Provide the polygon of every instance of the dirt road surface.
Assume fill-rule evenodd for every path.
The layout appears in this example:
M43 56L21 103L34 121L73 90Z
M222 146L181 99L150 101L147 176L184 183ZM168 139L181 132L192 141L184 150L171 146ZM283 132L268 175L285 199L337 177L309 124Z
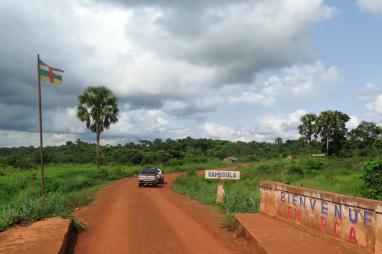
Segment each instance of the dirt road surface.
M236 253L255 253L255 243L251 240L235 237L235 233L226 231L219 228L219 222L222 216L207 206L201 204L188 197L176 193L171 190L171 184L179 174L166 174L166 183L160 188L138 188L136 179L132 178L120 180L101 191L94 203L77 211L75 215L87 224L88 229L84 232L79 234L73 252L77 254L90 254L137 253L180 253L184 254L191 253L217 253L221 254Z

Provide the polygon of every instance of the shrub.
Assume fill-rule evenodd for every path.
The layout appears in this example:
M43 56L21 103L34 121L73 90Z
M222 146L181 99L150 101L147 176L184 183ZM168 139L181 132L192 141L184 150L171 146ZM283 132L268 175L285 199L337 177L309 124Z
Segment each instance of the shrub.
M272 166L268 164L262 164L258 166L258 171L262 172L260 173L265 173L265 174L273 172L272 171Z
M382 199L382 161L381 159L377 159L369 162L365 165L364 170L362 177L363 182L362 193L365 197L375 199Z
M304 173L302 169L298 166L297 165L293 165L289 167L288 173L293 174L304 175Z
M307 163L308 168L311 169L317 170L325 168L324 167L324 163L322 161L318 160L308 160Z
M23 169L29 169L36 168L36 164L35 164L28 159L23 157L19 157L13 156L14 157L9 157L5 160L7 165L14 167L12 168Z
M251 213L258 212L259 208L259 199L250 193L245 192L233 191L231 192L226 192L222 206L223 209L229 212L236 213L236 212L247 213Z
M224 215L224 216L220 222L220 227L223 228L228 229L226 230L232 231L236 230L239 224L236 218L233 214L228 213Z

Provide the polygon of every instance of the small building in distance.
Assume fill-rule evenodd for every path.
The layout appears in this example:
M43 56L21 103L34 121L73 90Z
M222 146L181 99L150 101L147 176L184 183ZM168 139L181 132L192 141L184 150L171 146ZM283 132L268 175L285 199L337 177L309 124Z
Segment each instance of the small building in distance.
M295 158L295 156L291 155L290 155L286 157L286 160L294 160Z
M237 162L238 159L235 157L227 157L223 159L223 162L228 163L232 163Z
M325 157L327 156L323 153L319 154L311 154L312 157Z

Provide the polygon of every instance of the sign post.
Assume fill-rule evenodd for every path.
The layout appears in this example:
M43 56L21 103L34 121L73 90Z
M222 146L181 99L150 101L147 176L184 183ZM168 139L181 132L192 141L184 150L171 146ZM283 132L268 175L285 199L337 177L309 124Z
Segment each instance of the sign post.
M233 171L215 170L205 170L205 179L212 179L231 180L239 180L240 178L240 171Z
M217 186L216 203L220 204L224 202L224 193L225 195L224 186L224 180L239 180L240 178L240 171L234 171L214 170L205 170L205 179L216 179L220 180L219 184Z

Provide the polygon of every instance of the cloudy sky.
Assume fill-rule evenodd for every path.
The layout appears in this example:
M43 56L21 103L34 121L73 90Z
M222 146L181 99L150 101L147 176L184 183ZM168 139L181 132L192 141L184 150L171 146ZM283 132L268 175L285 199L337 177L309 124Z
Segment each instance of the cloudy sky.
M60 144L79 138L92 142L95 138L75 116L78 95L89 85L105 85L118 96L120 109L119 122L102 135L103 143L116 144L138 139L200 137L248 141L272 141L278 136L291 139L296 138L299 119L303 114L331 109L343 111L352 117L348 127L352 128L362 120L382 122L382 0L308 0L70 0L60 1L38 0L31 1L15 0L0 0L0 7L0 130L0 146L38 145L37 87L36 58L38 52L45 63L65 70L64 83L59 87L43 84L44 128L46 145Z

